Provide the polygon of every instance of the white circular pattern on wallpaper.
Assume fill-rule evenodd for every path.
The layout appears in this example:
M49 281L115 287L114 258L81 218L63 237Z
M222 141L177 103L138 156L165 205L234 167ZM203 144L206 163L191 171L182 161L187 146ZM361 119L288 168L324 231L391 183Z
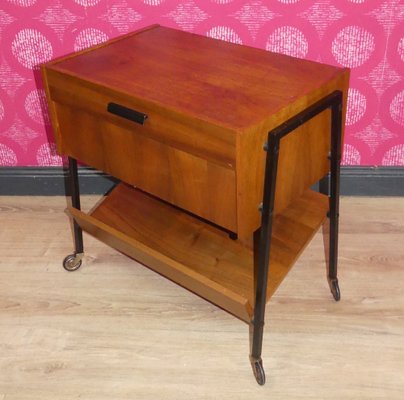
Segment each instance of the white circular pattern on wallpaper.
M299 2L301 0L276 0L279 2L285 4L294 4Z
M99 44L108 40L109 39L108 35L104 32L98 29L94 28L89 28L80 32L77 36L74 43L74 50L77 51L90 47L90 46Z
M0 121L2 121L3 120L5 116L5 112L3 104L1 100L0 101Z
M343 152L344 154L343 159L343 163L347 165L360 165L361 161L361 157L360 153L357 148L350 144L346 144L345 143Z
M49 124L50 122L48 113L45 111L47 107L45 91L42 89L34 89L25 97L24 107L29 117L34 121L39 124Z
M148 5L154 6L158 6L165 1L163 0L143 0L144 3Z
M93 6L99 3L100 3L101 0L74 0L74 2L82 6L86 7Z
M274 0L270 2L261 0L11 0L3 0L0 4L1 53L0 58L0 165L60 165L62 159L57 155L54 143L48 143L50 122L44 93L38 68L40 64L53 58L103 42L120 34L154 23L170 26L222 40L256 47L292 56L351 68L350 90L348 96L343 163L351 165L404 165L404 91L402 81L404 66L404 5L398 0Z
M347 112L346 117L346 125L350 126L354 124L360 120L366 112L367 104L366 96L357 89L351 88L348 92Z
M375 49L375 43L373 35L363 28L356 26L348 26L340 31L332 43L332 52L337 62L345 67L354 68L364 64L369 58Z
M62 158L58 155L57 154L56 149L56 145L53 143L44 143L39 147L37 151L36 158L38 165L47 166L58 165L62 165Z
M404 144L400 144L393 147L386 152L383 157L382 161L382 165L386 166L393 165L400 166L404 166Z
M395 96L390 104L389 110L392 118L397 124L399 124L404 127L404 91L401 91Z
M36 4L37 0L7 0L8 2L16 5L22 7L29 7L35 4Z
M242 40L241 39L238 35L232 28L224 26L217 26L212 28L207 32L207 36L210 37L218 39L227 41L233 43L242 44Z
M51 42L40 31L33 29L25 29L18 32L11 44L12 53L19 62L20 64L29 69L32 69L40 64L49 60L53 57L53 50Z
M284 26L276 29L269 37L266 46L266 50L300 58L305 58L308 52L309 46L308 41L304 34L298 29L292 26Z
M404 62L404 37L402 38L401 38L398 44L397 48L397 52L402 62L403 60Z
M14 151L10 148L4 144L3 145L0 141L0 166L16 166L17 164L17 157Z

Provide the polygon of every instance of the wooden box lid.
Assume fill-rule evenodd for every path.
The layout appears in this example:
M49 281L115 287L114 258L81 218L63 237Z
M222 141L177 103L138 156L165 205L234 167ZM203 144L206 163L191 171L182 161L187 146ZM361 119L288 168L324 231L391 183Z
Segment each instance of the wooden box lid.
M341 75L343 69L222 41L155 25L81 52L54 61L48 65L51 69L118 92L167 110L191 117L237 133L258 125L267 126L267 121L282 111L282 119L296 112L296 106L292 105L302 99L316 97L315 92Z

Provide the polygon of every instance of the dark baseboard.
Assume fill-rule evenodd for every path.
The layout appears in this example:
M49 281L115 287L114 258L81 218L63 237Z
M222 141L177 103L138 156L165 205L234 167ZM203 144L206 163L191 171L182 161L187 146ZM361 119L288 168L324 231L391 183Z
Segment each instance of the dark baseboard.
M340 190L342 195L353 196L404 196L404 167L341 167L341 188Z
M66 183L67 171L60 167L0 167L0 195L64 195L66 192ZM404 196L404 167L341 167L341 194L351 196ZM101 194L107 192L117 181L105 174L83 166L79 170L81 194Z
M0 167L0 195L35 195L39 196L60 195L65 195L67 191L67 179L68 173L67 169L60 167ZM79 167L79 174L80 190L81 194L104 194L118 181L105 174L96 170L86 167Z

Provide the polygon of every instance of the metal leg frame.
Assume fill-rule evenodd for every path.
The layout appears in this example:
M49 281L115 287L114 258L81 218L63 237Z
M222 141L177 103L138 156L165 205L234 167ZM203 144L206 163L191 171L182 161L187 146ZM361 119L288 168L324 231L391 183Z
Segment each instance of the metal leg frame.
M339 185L341 150L342 108L342 92L336 91L303 111L268 133L268 140L264 148L267 152L264 183L264 194L263 198L261 226L255 235L254 257L255 261L255 299L254 314L250 324L250 360L255 378L260 385L265 385L265 374L261 357L265 314L267 284L270 260L270 252L275 194L280 139L326 109L331 107L331 171L330 196L330 209L329 213L330 223L330 261L328 273L328 280L335 299L340 299L337 275L338 231ZM328 189L328 184L323 181L320 185L320 190Z
M82 259L84 254L83 245L83 239L82 230L75 220L73 220L73 228L75 251L74 253L67 256L63 261L63 267L68 271L74 271L80 268L82 263ZM78 175L77 165L77 161L69 156L68 160L69 176L69 182L72 204L73 207L80 210L80 197Z
M338 100L333 104L331 109L332 113L331 152L330 202L330 210L329 214L330 224L330 234L329 239L330 243L329 254L328 279L330 289L336 301L340 301L340 292L337 275L338 247L339 210L340 180L340 165L342 153L341 133L342 129L342 96L339 96Z
M326 253L327 277L330 289L336 302L340 300L340 290L337 275L338 241L339 211L340 174L341 148L341 131L342 109L342 104L338 103L331 106L332 114L331 153L330 152L331 173L325 177L320 181L319 191L329 197L330 201L330 209L328 215L329 222L323 226L324 245Z

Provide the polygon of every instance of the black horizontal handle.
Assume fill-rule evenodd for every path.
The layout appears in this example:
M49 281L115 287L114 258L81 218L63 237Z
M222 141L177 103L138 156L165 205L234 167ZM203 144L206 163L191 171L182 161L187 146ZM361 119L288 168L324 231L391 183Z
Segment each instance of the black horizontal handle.
M145 121L148 117L147 114L142 113L138 111L134 110L118 104L114 103L110 102L107 107L107 111L111 113L124 118L135 122L139 124L143 125Z

